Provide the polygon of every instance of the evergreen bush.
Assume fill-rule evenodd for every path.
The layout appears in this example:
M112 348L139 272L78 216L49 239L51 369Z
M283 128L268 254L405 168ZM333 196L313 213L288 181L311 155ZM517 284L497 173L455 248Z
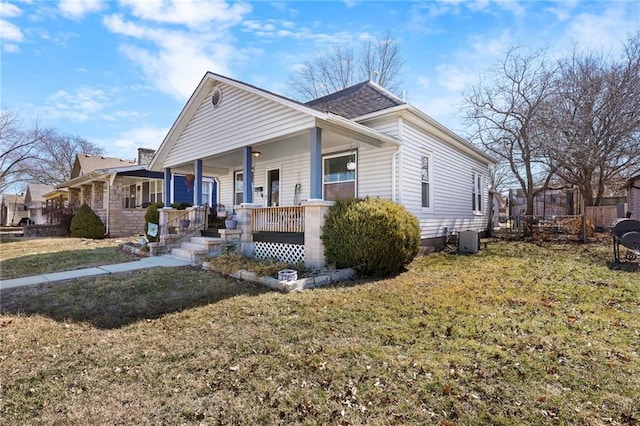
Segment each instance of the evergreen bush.
M83 203L72 218L70 228L72 237L88 238L97 239L101 239L105 237L105 225L97 214L85 203Z
M384 276L401 271L405 265L411 262L419 250L421 232L417 218L402 206L386 199L366 198L364 199L354 199L338 200L327 212L321 236L324 246L326 261L338 268L355 267L364 275Z
M145 223L143 231L149 241L152 242L158 241L160 235L152 236L148 234L148 224L150 223L159 224L159 212L158 210L164 207L164 202L157 202L149 205L147 208L145 215Z

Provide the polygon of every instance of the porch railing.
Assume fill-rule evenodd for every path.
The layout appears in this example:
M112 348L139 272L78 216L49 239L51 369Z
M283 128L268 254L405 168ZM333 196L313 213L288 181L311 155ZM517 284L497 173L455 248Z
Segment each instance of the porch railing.
M299 233L303 233L305 228L304 217L304 206L292 206L288 207L268 207L252 209L251 214L251 232L285 232L289 233L294 232Z
M176 237L180 238L200 235L200 230L205 230L207 226L208 214L209 209L207 205L203 205L183 211L172 212L176 214L165 224L158 226L157 232L156 243L156 247L165 247L167 244L167 238Z

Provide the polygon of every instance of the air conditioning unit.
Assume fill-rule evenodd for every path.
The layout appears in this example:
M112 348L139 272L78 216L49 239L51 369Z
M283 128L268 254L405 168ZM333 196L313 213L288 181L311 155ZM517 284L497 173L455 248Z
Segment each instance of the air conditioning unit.
M460 231L459 234L459 238L458 251L461 253L478 253L480 246L480 234L476 231Z

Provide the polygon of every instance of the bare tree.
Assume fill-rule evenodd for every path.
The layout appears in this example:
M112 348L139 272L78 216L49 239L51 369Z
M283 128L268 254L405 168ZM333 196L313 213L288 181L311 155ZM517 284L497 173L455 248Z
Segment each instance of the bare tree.
M3 192L13 185L21 181L25 173L28 161L36 157L38 142L41 140L42 134L38 127L37 122L29 131L24 131L21 127L21 123L16 113L10 110L2 110L0 113L0 192Z
M395 92L399 90L400 86L399 75L402 69L403 63L397 43L393 39L389 30L382 39L378 37L374 40L370 37L366 38L362 43L361 51L360 70L360 74L363 78L363 80L370 79L391 92Z
M397 43L392 39L391 33L387 32L383 38L378 37L374 39L370 37L364 40L357 56L352 46L348 44L336 44L326 53L305 61L299 70L290 75L289 85L298 96L303 99L315 99L341 90L362 81L372 80L392 92L397 91L400 86L400 73L403 63Z
M36 183L51 185L56 185L69 180L77 154L104 155L104 149L87 140L78 136L61 134L56 130L52 128L47 128L42 133L42 137L38 145L38 153L36 157L28 161L29 166L28 177L29 181Z
M640 167L640 83L640 31L633 37L629 38L623 58L611 61L599 54L579 54L575 50L571 56L560 61L560 71L556 80L558 91L551 101L549 117L554 138L554 144L550 146L552 159L559 175L565 182L578 188L582 195L586 205L599 205L602 198L611 188L611 184L622 180Z
M555 69L547 65L543 57L543 51L523 55L518 48L513 48L507 52L505 59L489 70L485 78L463 95L467 104L465 120L474 129L470 139L481 146L510 170L526 197L527 202L526 215L533 215L534 197L546 189L553 175L554 170L549 168L547 158L548 135L545 131L546 119L546 105L553 93L553 78Z

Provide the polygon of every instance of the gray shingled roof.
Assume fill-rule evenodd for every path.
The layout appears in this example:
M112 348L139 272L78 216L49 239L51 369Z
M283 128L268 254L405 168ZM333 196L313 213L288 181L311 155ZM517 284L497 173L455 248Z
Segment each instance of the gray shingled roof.
M355 85L334 93L308 102L305 105L322 112L330 112L346 118L351 119L371 113L400 105L405 104L402 100L371 81L367 81Z
M71 176L72 179L89 173L99 169L120 167L136 165L137 161L126 160L117 158L100 156L85 154L78 154L76 158Z

